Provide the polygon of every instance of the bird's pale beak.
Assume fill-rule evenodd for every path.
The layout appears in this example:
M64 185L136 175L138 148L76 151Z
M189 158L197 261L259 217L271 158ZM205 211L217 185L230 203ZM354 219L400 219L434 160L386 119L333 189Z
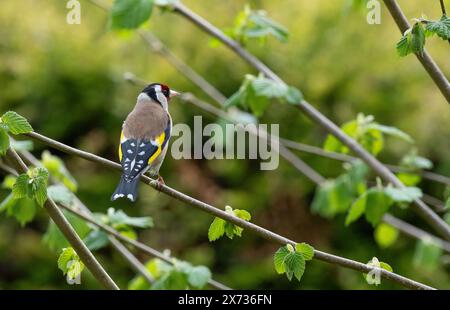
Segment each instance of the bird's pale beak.
M181 93L173 90L170 90L170 96L169 94L170 98L177 96L181 95L179 94Z

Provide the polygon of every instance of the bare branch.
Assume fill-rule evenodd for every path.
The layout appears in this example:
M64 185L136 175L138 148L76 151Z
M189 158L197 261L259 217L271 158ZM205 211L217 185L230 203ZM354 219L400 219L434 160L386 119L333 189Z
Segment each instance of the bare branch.
M444 1L445 0L440 0L441 12L442 10L443 15L447 15L445 6Z

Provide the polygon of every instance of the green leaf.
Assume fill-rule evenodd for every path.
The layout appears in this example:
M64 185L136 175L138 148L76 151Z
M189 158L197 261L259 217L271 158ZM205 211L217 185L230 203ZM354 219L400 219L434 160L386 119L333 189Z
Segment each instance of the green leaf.
M79 276L84 268L84 265L72 247L68 247L63 249L58 259L57 263L59 269L63 271L63 274L67 274L69 279L74 279Z
M377 243L381 248L385 248L389 247L395 243L398 238L399 233L397 229L392 226L388 224L382 223L380 223L376 228L374 232L374 236Z
M59 256L57 261L58 267L59 269L63 271L63 274L66 274L69 269L69 262L74 259L76 259L77 255L75 251L72 247L66 247L68 248L63 248L62 251Z
M384 146L384 140L382 132L380 130L373 128L365 128L364 130L364 134L358 139L357 139L360 144L368 151L375 156L379 154L382 150Z
M93 251L106 247L109 243L109 239L108 235L104 232L100 230L92 230L83 240L85 244L88 248L89 250Z
M22 116L17 113L12 111L8 111L1 117L1 121L8 126L10 132L15 135L20 134L28 133L33 131L33 129L26 119Z
M16 199L27 197L32 198L30 182L30 177L25 173L23 174L22 174L17 177L12 190L13 196Z
M287 86L279 82L263 77L258 77L252 81L252 87L255 92L256 96L263 96L269 98L280 98L285 96L288 90Z
M242 101L243 94L241 90L239 90L236 92L230 97L225 101L223 105L224 109L228 109L230 107L239 105Z
M52 185L47 188L47 193L50 198L57 203L66 206L73 206L74 202L74 198L75 198L72 192L66 187L62 185Z
M363 214L364 214L366 207L366 203L367 193L364 193L354 202L350 208L345 221L345 225L347 226L354 222L355 221Z
M337 214L345 212L350 206L354 198L353 185L349 181L349 176L345 174L334 180L329 180L321 184L318 188L311 206L313 212L317 213L327 218L331 218Z
M328 134L323 146L324 150L331 152L335 152L347 154L349 150L346 146L342 144L342 142L332 135ZM341 128L347 135L353 138L356 138L359 126L356 120L352 120L352 121L347 122L342 125Z
M407 173L403 172L397 174L398 179L406 186L413 186L418 184L421 180L421 176L417 174L411 173Z
M417 199L421 198L423 194L420 188L415 187L395 188L391 186L389 186L385 188L385 192L393 201L401 203L405 202L409 203Z
M446 210L450 210L450 195L446 201L445 208Z
M233 224L225 221L224 231L226 236L230 239L233 239L235 235L241 236L240 235L241 231L239 229L235 229L235 228L239 228Z
M368 129L374 129L380 131L384 134L392 136L403 140L409 143L414 143L414 140L407 134L399 129L398 128L389 126L381 125L377 123L373 123L367 126Z
M358 159L358 160L354 161L351 166L347 173L349 186L353 189L353 194L358 195L360 195L366 191L366 179L369 171L369 167L362 161Z
M296 105L300 104L303 99L303 95L296 87L290 86L289 86L286 95L285 93L285 98L288 103Z
M393 202L389 195L386 194L384 189L372 188L367 191L365 209L365 216L368 222L375 226L380 222L384 214L386 213Z
M388 264L384 262L380 261L379 263L381 268L386 270L390 272L393 272L393 268Z
M207 268L208 267L202 266L191 267L188 273L188 277L187 277L189 285L193 287L201 289L202 288L206 285L211 278L211 273L209 269Z
M401 161L401 165L407 168L414 169L412 170L419 169L429 169L433 168L433 162L428 159L424 157L418 156L416 150L413 150L413 151L404 156Z
M257 95L253 89L249 88L247 91L246 96L246 103L249 107L255 116L258 117L262 116L265 111L269 105L269 101L267 97L259 95Z
M33 187L34 197L39 205L43 206L47 199L47 187L48 179L49 175L47 170L45 168L37 167L39 168L34 168L35 177L33 179Z
M417 268L429 270L433 270L437 268L439 264L439 260L443 253L441 248L438 246L431 240L423 239L425 240L418 241L416 247L413 260L414 266Z
M278 274L282 274L286 272L286 269L284 263L285 258L290 252L286 246L283 246L278 249L274 255L274 265L275 269Z
M12 197L10 201L5 201L5 208L8 216L12 216L19 222L22 227L27 223L33 220L36 213L36 207L34 201L26 197L22 198L16 199Z
M42 164L49 172L54 178L62 183L69 189L73 192L76 192L78 185L75 179L70 173L66 167L63 161L58 157L53 155L48 151L44 151L42 154L41 159Z
M218 239L225 234L228 238L232 239L235 235L240 237L242 233L243 228L228 222L220 218L216 217L210 226L208 232L208 238L210 242ZM249 212L245 210L241 210L237 209L233 210L230 206L226 206L226 212L242 219L248 221L252 218Z
M8 149L10 145L10 142L8 134L4 128L0 127L0 155L4 155Z
M250 221L251 219L251 215L248 211L239 209L234 209L234 215L246 221Z
M12 190L13 187L16 181L16 177L12 175L7 175L4 179L2 185L3 188L7 189Z
M67 272L67 275L69 279L74 279L78 277L80 275L84 268L84 265L82 261L80 260L75 260L70 262L69 263L69 268Z
M404 35L401 39L397 44L397 51L399 56L403 57L411 53L417 53L420 55L423 53L426 37L424 28L420 22L416 22L411 29L407 30Z
M412 52L420 54L422 54L424 49L425 41L425 34L424 29L421 23L416 23L413 27L411 33L412 36L411 41L411 48Z
M426 30L434 34L437 34L441 39L446 40L450 39L450 18L445 15L438 21L431 21L426 24Z
M114 0L113 5L111 9L111 29L133 29L138 27L142 24L147 20L148 20L151 14L153 6L153 0Z
M208 231L208 238L210 242L214 241L218 239L224 235L225 231L225 227L226 221L223 220L223 219L216 217L211 224Z
M286 28L268 17L266 11L260 10L251 10L250 6L246 5L243 11L239 13L235 19L233 28L224 29L225 33L242 44L246 43L248 39L256 38L260 40L260 42L264 43L267 37L271 35L282 42L286 42L288 38L288 32Z
M296 251L289 251L288 246L280 247L277 251L274 256L274 266L277 273L281 274L285 273L288 279L291 280L294 275L299 282L305 270L305 255L308 259L312 258L311 253L311 248L313 254L313 248L303 242L301 245L298 245L303 252L307 253L305 254L297 250L297 245L296 247Z
M286 271L286 276L287 276L289 280L291 280L293 274L297 279L299 282L305 270L305 260L302 254L301 254L297 252L290 252L285 256L284 263Z
M308 244L303 242L302 243L296 244L295 249L297 252L301 253L306 261L312 259L314 255L314 248Z
M117 228L121 225L126 225L141 228L148 228L153 227L153 219L150 217L130 217L125 213L121 210L114 210L113 208L109 208L108 211L108 222L112 225Z
M267 17L264 11L253 11L249 17L249 21L253 23L248 30L245 31L245 35L248 37L262 37L266 36L270 34L282 42L287 42L288 38L288 30L283 26Z

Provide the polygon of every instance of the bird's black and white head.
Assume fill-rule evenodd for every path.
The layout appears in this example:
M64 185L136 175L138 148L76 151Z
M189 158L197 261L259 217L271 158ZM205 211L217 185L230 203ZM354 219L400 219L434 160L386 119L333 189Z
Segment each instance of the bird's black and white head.
M179 95L179 93L175 91L170 89L167 85L159 83L153 83L146 86L141 92L138 97L138 101L146 101L150 100L161 105L167 112L168 109L168 104L171 98L175 96Z

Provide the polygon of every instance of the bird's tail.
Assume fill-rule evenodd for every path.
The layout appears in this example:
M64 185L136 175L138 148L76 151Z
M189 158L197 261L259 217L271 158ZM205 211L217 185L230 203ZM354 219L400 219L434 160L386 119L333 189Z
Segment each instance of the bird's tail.
M111 199L113 201L117 200L116 199L125 197L133 202L135 202L137 198L137 194L138 188L139 177L131 178L133 179L128 178L124 175L122 175L119 183L114 193L112 194Z

